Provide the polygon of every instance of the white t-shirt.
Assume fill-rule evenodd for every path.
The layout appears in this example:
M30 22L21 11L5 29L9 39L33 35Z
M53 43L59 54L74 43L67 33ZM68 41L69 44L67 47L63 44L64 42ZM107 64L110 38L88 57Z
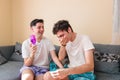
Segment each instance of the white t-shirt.
M88 37L84 35L81 35L77 34L75 40L72 42L69 41L66 46L66 49L70 62L68 66L69 67L74 67L79 66L85 63L85 57L84 53L85 51L90 49L94 49L94 47L92 43Z
M49 68L49 64L50 60L49 61L50 57L50 53L49 55L50 51L55 50L55 48L51 41L44 37L43 37L41 41L40 42L36 42L37 48L37 50L34 58L33 65L35 66ZM28 39L24 41L22 45L22 57L24 58L28 58L30 55L30 49L29 51L30 47L29 48L31 41L30 43L30 39Z

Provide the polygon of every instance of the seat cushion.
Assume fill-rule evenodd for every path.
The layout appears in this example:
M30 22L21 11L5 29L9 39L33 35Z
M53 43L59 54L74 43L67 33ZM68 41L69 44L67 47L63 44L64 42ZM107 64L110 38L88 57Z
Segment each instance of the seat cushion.
M96 80L120 80L120 74L111 74L100 72L95 72L96 78Z
M95 63L95 71L103 72L108 73L120 73L119 70L119 63L120 55L118 54L104 53L98 52L100 51L95 51L94 54L95 61L94 59Z
M8 62L2 65L0 65L0 80L19 80L17 79L19 75L19 71L23 64L23 62L12 61L8 61Z

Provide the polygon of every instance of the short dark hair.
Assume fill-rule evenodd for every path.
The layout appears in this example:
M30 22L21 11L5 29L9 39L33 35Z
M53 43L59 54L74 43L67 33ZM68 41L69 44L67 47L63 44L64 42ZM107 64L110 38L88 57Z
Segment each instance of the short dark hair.
M37 23L44 23L44 20L42 19L35 19L31 21L30 26L31 27L36 26Z
M68 28L71 28L72 31L73 33L73 31L72 27L71 26L67 20L59 20L58 22L54 24L53 30L53 34L57 34L57 32L61 30L61 31L65 31L64 30L68 32Z

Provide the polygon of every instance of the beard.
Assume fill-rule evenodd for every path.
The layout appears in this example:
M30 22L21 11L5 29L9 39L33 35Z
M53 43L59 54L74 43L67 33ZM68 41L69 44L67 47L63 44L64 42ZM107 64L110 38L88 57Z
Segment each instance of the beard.
M37 38L42 37L42 34L37 34L36 36Z

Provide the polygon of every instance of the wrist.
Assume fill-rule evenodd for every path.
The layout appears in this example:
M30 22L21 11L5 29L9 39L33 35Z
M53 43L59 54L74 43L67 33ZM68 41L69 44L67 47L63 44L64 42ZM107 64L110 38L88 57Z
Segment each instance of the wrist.
M61 66L58 67L62 69L64 68L61 64Z
M30 60L33 60L35 58L33 57L29 57Z
M70 72L67 68L66 71L65 71L67 76L70 75Z
M34 59L34 55L30 55L29 59L30 57L30 59Z
M34 55L36 54L32 53L31 52L30 57L34 57Z

